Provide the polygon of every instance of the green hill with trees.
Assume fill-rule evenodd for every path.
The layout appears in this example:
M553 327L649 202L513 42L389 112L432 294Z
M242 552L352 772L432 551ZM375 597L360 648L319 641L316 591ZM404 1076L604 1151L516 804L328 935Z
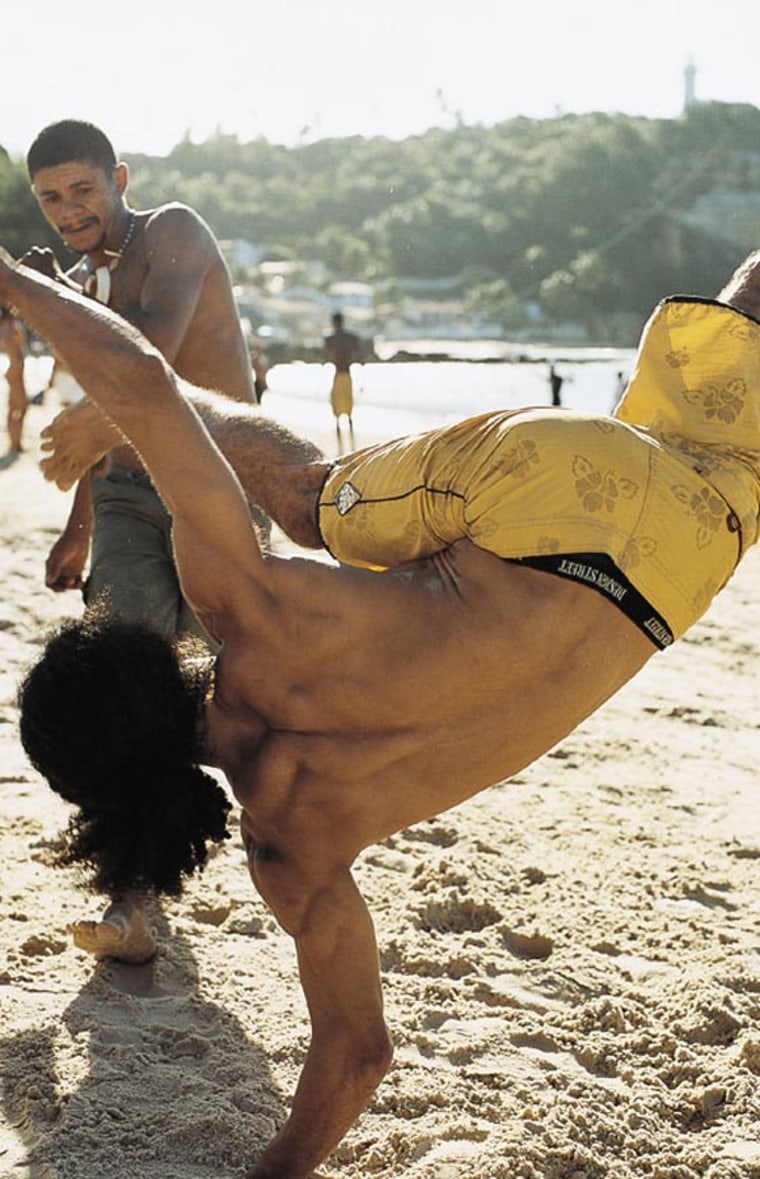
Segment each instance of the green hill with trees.
M677 291L713 295L748 247L732 226L730 199L717 229L689 214L712 194L756 194L760 188L760 110L749 105L697 104L676 120L655 120L600 113L560 116L549 120L513 119L491 127L462 125L395 141L383 138L328 139L290 149L261 139L246 144L222 133L198 145L184 140L164 158L130 154L132 202L139 208L177 198L200 210L220 238L255 242L269 259L321 260L331 276L389 284L406 279L455 278L467 300L507 326L519 326L531 305L553 319L581 321L595 337L616 333L615 324L641 318L663 294ZM53 243L32 201L23 164L0 151L0 242L19 254L33 243Z

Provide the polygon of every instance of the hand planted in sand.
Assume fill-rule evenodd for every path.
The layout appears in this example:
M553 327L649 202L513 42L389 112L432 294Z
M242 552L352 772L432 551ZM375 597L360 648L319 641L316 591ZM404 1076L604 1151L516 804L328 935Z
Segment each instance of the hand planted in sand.
M67 530L52 546L45 565L45 585L55 592L81 589L84 581L84 571L89 553L90 541L89 531L83 535L78 532L71 533Z
M67 932L72 934L75 946L99 958L110 957L131 964L144 964L155 956L157 945L154 935L147 922L145 910L135 899L111 903L100 921L86 920L67 925Z
M45 455L40 462L41 469L46 479L54 483L63 491L70 489L89 468L97 464L107 452L125 441L116 427L104 416L94 403L85 398L60 413L41 431L41 448Z

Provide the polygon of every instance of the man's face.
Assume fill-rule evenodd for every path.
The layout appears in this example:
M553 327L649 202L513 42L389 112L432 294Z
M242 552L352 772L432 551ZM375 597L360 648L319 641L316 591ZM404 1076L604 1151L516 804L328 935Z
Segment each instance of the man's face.
M39 169L34 176L32 187L39 206L46 219L71 250L83 254L95 253L106 244L109 232L123 205L123 195L126 185L126 172L122 165L118 165L111 175L98 166L84 161L73 161Z

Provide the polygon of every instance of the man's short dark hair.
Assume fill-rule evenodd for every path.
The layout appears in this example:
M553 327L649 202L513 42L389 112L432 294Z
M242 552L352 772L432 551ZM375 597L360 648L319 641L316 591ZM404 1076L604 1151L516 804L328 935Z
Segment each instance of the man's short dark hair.
M91 163L110 175L117 163L115 151L109 139L99 128L89 122L69 119L48 125L37 135L27 154L27 168L32 181L40 169L74 161Z

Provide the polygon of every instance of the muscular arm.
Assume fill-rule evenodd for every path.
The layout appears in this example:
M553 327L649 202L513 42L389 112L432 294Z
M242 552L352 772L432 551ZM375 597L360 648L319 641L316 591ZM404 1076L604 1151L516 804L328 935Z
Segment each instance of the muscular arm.
M322 543L316 527L316 497L328 468L319 449L264 415L257 406L245 404L182 382L179 388L194 407L239 478L247 497L276 522L296 544L317 549ZM82 401L58 415L42 433L42 446L45 456L40 464L46 477L65 491L110 449L125 440L117 428L92 402Z
M145 230L145 243L148 268L140 290L140 301L123 309L124 316L156 346L169 363L173 363L187 334L209 269L217 260L215 244L205 224L192 209L178 205L167 205L152 216Z
M317 498L329 466L319 448L309 441L295 435L285 427L265 415L258 407L233 402L222 396L197 389L183 382L180 389L191 403L236 473L247 496L278 524L295 543L308 548L322 548L322 540L316 525Z
M346 865L326 866L323 861L313 873L278 857L257 861L248 846L253 881L285 929L295 937L301 982L308 1005L312 1030L311 1042L292 1103L290 1116L246 1179L303 1179L331 1152L370 1101L372 1095L390 1065L392 1050L383 1017L377 949L371 917Z
M92 525L92 510L90 490L90 477L88 471L78 483L68 520L61 535L52 547L46 561L45 572L45 585L55 592L81 589L83 582L83 573L89 554Z

